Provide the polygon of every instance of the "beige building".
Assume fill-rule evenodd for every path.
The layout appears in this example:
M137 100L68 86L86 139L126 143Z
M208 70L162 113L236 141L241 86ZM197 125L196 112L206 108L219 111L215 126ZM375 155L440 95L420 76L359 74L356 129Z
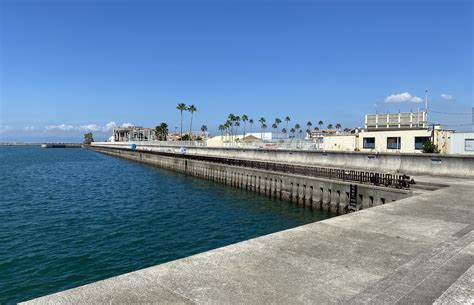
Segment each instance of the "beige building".
M452 131L448 130L444 130L435 127L435 129L408 129L404 130L400 129L388 130L389 129L367 130L363 130L354 134L328 135L322 137L322 146L323 150L352 151L379 152L408 153L421 153L424 143L431 141L437 146L441 153L445 154L449 152L449 141Z
M388 130L383 130L361 131L357 136L357 148L361 151L386 152L407 153L421 153L424 145L427 141L431 141L440 148L440 153L448 153L449 135L451 131L439 129L441 128L429 129L412 129L401 130L403 129Z
M357 137L355 134L345 135L339 135L333 134L335 135L327 135L322 137L322 146L323 150L328 150L349 151L355 151L357 147Z
M248 133L245 137L242 135L233 135L235 136L225 135L215 136L207 140L206 143L208 147L218 147L222 146L226 144L237 143L248 143L252 142L261 141L261 139L253 135L249 134Z

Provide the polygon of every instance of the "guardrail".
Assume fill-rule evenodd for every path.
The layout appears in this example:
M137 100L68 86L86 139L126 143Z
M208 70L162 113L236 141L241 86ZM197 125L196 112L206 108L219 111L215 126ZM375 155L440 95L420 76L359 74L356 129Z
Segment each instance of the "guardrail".
M190 155L183 153L166 152L114 147L99 147L103 149L137 151L137 152L176 158L201 161L236 166L267 170L271 171L305 175L306 176L318 177L358 183L402 189L410 189L410 184L415 182L409 176L402 174L392 174L376 172L320 167L296 165L292 164L263 161L246 160L231 158L215 157L199 155Z

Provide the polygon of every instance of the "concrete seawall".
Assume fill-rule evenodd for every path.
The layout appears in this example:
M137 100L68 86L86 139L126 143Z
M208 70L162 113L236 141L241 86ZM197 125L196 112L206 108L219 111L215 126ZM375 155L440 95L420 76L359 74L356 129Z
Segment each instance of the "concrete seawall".
M194 154L221 157L236 158L254 160L279 162L317 166L334 167L348 169L355 169L390 172L395 173L403 173L413 175L435 175L451 177L467 177L474 178L474 156L445 155L437 154L411 154L350 152L328 151L288 150L264 149L228 148L202 147L186 147L188 154ZM177 147L161 146L157 143L149 142L134 142L138 148L164 150L177 150ZM92 144L97 146L126 147L130 147L130 143L115 143L100 142Z
M112 149L105 147L93 146L89 149L99 152L148 164L225 184L233 187L237 187L264 194L268 196L291 201L304 206L323 209L336 213L343 214L348 212L350 188L351 183L347 182L299 175L226 165L192 160L181 159L156 155L144 151L125 149ZM412 191L362 184L358 184L357 210L370 208L411 196Z

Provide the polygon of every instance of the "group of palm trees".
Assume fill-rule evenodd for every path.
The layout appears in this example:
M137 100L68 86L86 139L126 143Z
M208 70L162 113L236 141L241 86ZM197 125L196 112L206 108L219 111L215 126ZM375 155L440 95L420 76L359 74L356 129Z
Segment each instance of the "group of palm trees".
M218 129L221 133L222 138L224 133L228 133L232 138L238 134L238 130L241 125L241 121L243 124L243 135L245 136L246 132L247 122L249 123L250 127L250 133L252 133L252 129L254 122L254 120L250 118L245 114L241 116L230 113L225 123L218 126ZM295 134L302 138L303 134L303 130L300 124L296 124L291 129L289 126L291 119L289 116L285 116L286 127L279 130L280 125L283 121L279 118L276 118L271 126L276 134L276 138L279 139L279 133L280 131L286 136L289 132L292 138L295 138ZM263 135L266 129L268 128L266 119L262 116L258 121L260 125L261 138L263 139ZM313 125L309 120L306 124L306 133L310 135ZM322 130L322 125L323 127L324 123L321 119L318 123L318 127L316 127L312 130ZM339 131L342 128L341 124L337 123L334 128ZM334 126L332 124L328 124L326 129L333 130Z
M192 105L187 106L185 103L178 103L177 107L176 107L180 112L180 140L184 139L183 136L183 111L187 111L191 114L190 121L189 133L187 138L191 141L192 135L193 114L197 111L197 110L196 106ZM209 128L205 125L201 125L201 130L203 134L207 132Z

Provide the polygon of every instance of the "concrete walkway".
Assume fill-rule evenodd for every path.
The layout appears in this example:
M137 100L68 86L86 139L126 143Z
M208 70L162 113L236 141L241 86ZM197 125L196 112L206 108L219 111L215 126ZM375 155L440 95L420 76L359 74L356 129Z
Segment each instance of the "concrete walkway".
M126 303L149 302L172 303L279 303L284 304L307 303L371 303L375 304L392 303L434 303L444 304L457 301L474 303L473 286L473 272L468 270L474 262L474 182L458 179L446 181L450 186L384 205L265 236L98 282L33 300L27 304L65 303ZM435 178L419 177L418 179L434 182L441 180Z

